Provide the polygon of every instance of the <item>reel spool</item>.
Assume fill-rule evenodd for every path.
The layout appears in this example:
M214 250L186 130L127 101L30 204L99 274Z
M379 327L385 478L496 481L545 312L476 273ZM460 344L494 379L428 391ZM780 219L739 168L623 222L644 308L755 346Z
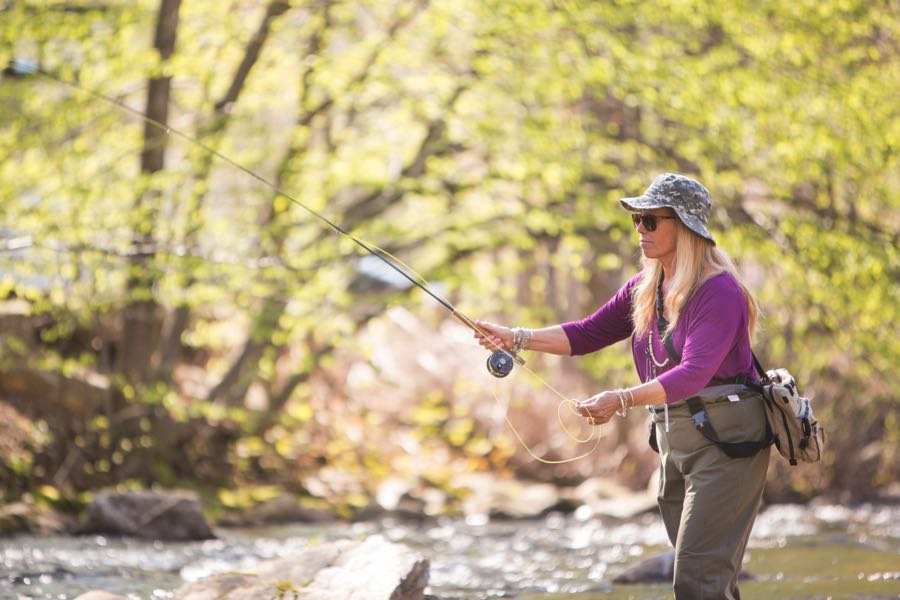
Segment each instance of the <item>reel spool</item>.
M510 374L516 362L521 365L525 365L525 361L517 355L505 350L495 350L488 358L486 362L486 366L489 373L495 377L502 378Z

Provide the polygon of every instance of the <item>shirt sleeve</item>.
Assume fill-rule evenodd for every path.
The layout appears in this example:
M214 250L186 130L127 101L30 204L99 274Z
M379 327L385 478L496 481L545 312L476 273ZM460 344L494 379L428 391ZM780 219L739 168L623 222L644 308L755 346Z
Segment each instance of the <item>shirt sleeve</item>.
M639 273L627 281L611 299L589 316L578 321L567 322L560 325L570 341L571 355L575 356L587 354L601 349L629 337L633 330L633 326L631 314L632 304L632 290L640 278Z
M729 278L722 277L712 285L703 286L688 304L683 315L687 327L681 363L657 377L665 391L668 403L676 402L695 395L711 381L725 358L736 343L737 334L741 327L746 327L746 300L738 284Z

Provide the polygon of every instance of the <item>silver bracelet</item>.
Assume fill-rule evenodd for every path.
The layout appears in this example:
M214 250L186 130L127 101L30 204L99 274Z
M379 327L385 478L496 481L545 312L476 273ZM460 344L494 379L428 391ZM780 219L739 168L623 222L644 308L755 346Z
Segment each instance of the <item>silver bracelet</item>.
M512 335L512 346L511 351L515 354L528 347L533 338L533 330L520 327L515 327L511 329Z
M618 388L615 392L619 401L619 408L615 410L615 414L621 417L625 417L627 413L625 406L625 398L623 392Z
M616 412L616 414L622 417L626 416L629 409L633 408L635 404L633 393L628 387L623 389L618 389L614 390L619 399L620 407Z

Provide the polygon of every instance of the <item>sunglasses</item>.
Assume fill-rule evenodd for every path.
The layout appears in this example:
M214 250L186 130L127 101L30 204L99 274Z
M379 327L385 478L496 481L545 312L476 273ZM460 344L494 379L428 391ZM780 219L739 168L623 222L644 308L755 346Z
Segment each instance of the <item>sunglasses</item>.
M678 217L672 216L667 216L636 213L632 213L631 217L635 227L642 224L647 231L652 232L656 230L658 223L657 219L675 219Z

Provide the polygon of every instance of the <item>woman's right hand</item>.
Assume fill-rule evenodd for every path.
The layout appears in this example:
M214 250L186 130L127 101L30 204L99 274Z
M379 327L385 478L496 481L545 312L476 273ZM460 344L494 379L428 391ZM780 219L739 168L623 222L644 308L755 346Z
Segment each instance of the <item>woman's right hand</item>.
M485 336L478 332L474 332L474 336L482 347L492 351L497 350L497 346L509 350L512 346L512 332L510 328L484 321L475 321L476 325L488 335Z
M605 424L609 421L619 408L621 402L617 393L610 391L604 391L585 400L576 402L576 408L577 412L589 420L592 425L600 425Z

